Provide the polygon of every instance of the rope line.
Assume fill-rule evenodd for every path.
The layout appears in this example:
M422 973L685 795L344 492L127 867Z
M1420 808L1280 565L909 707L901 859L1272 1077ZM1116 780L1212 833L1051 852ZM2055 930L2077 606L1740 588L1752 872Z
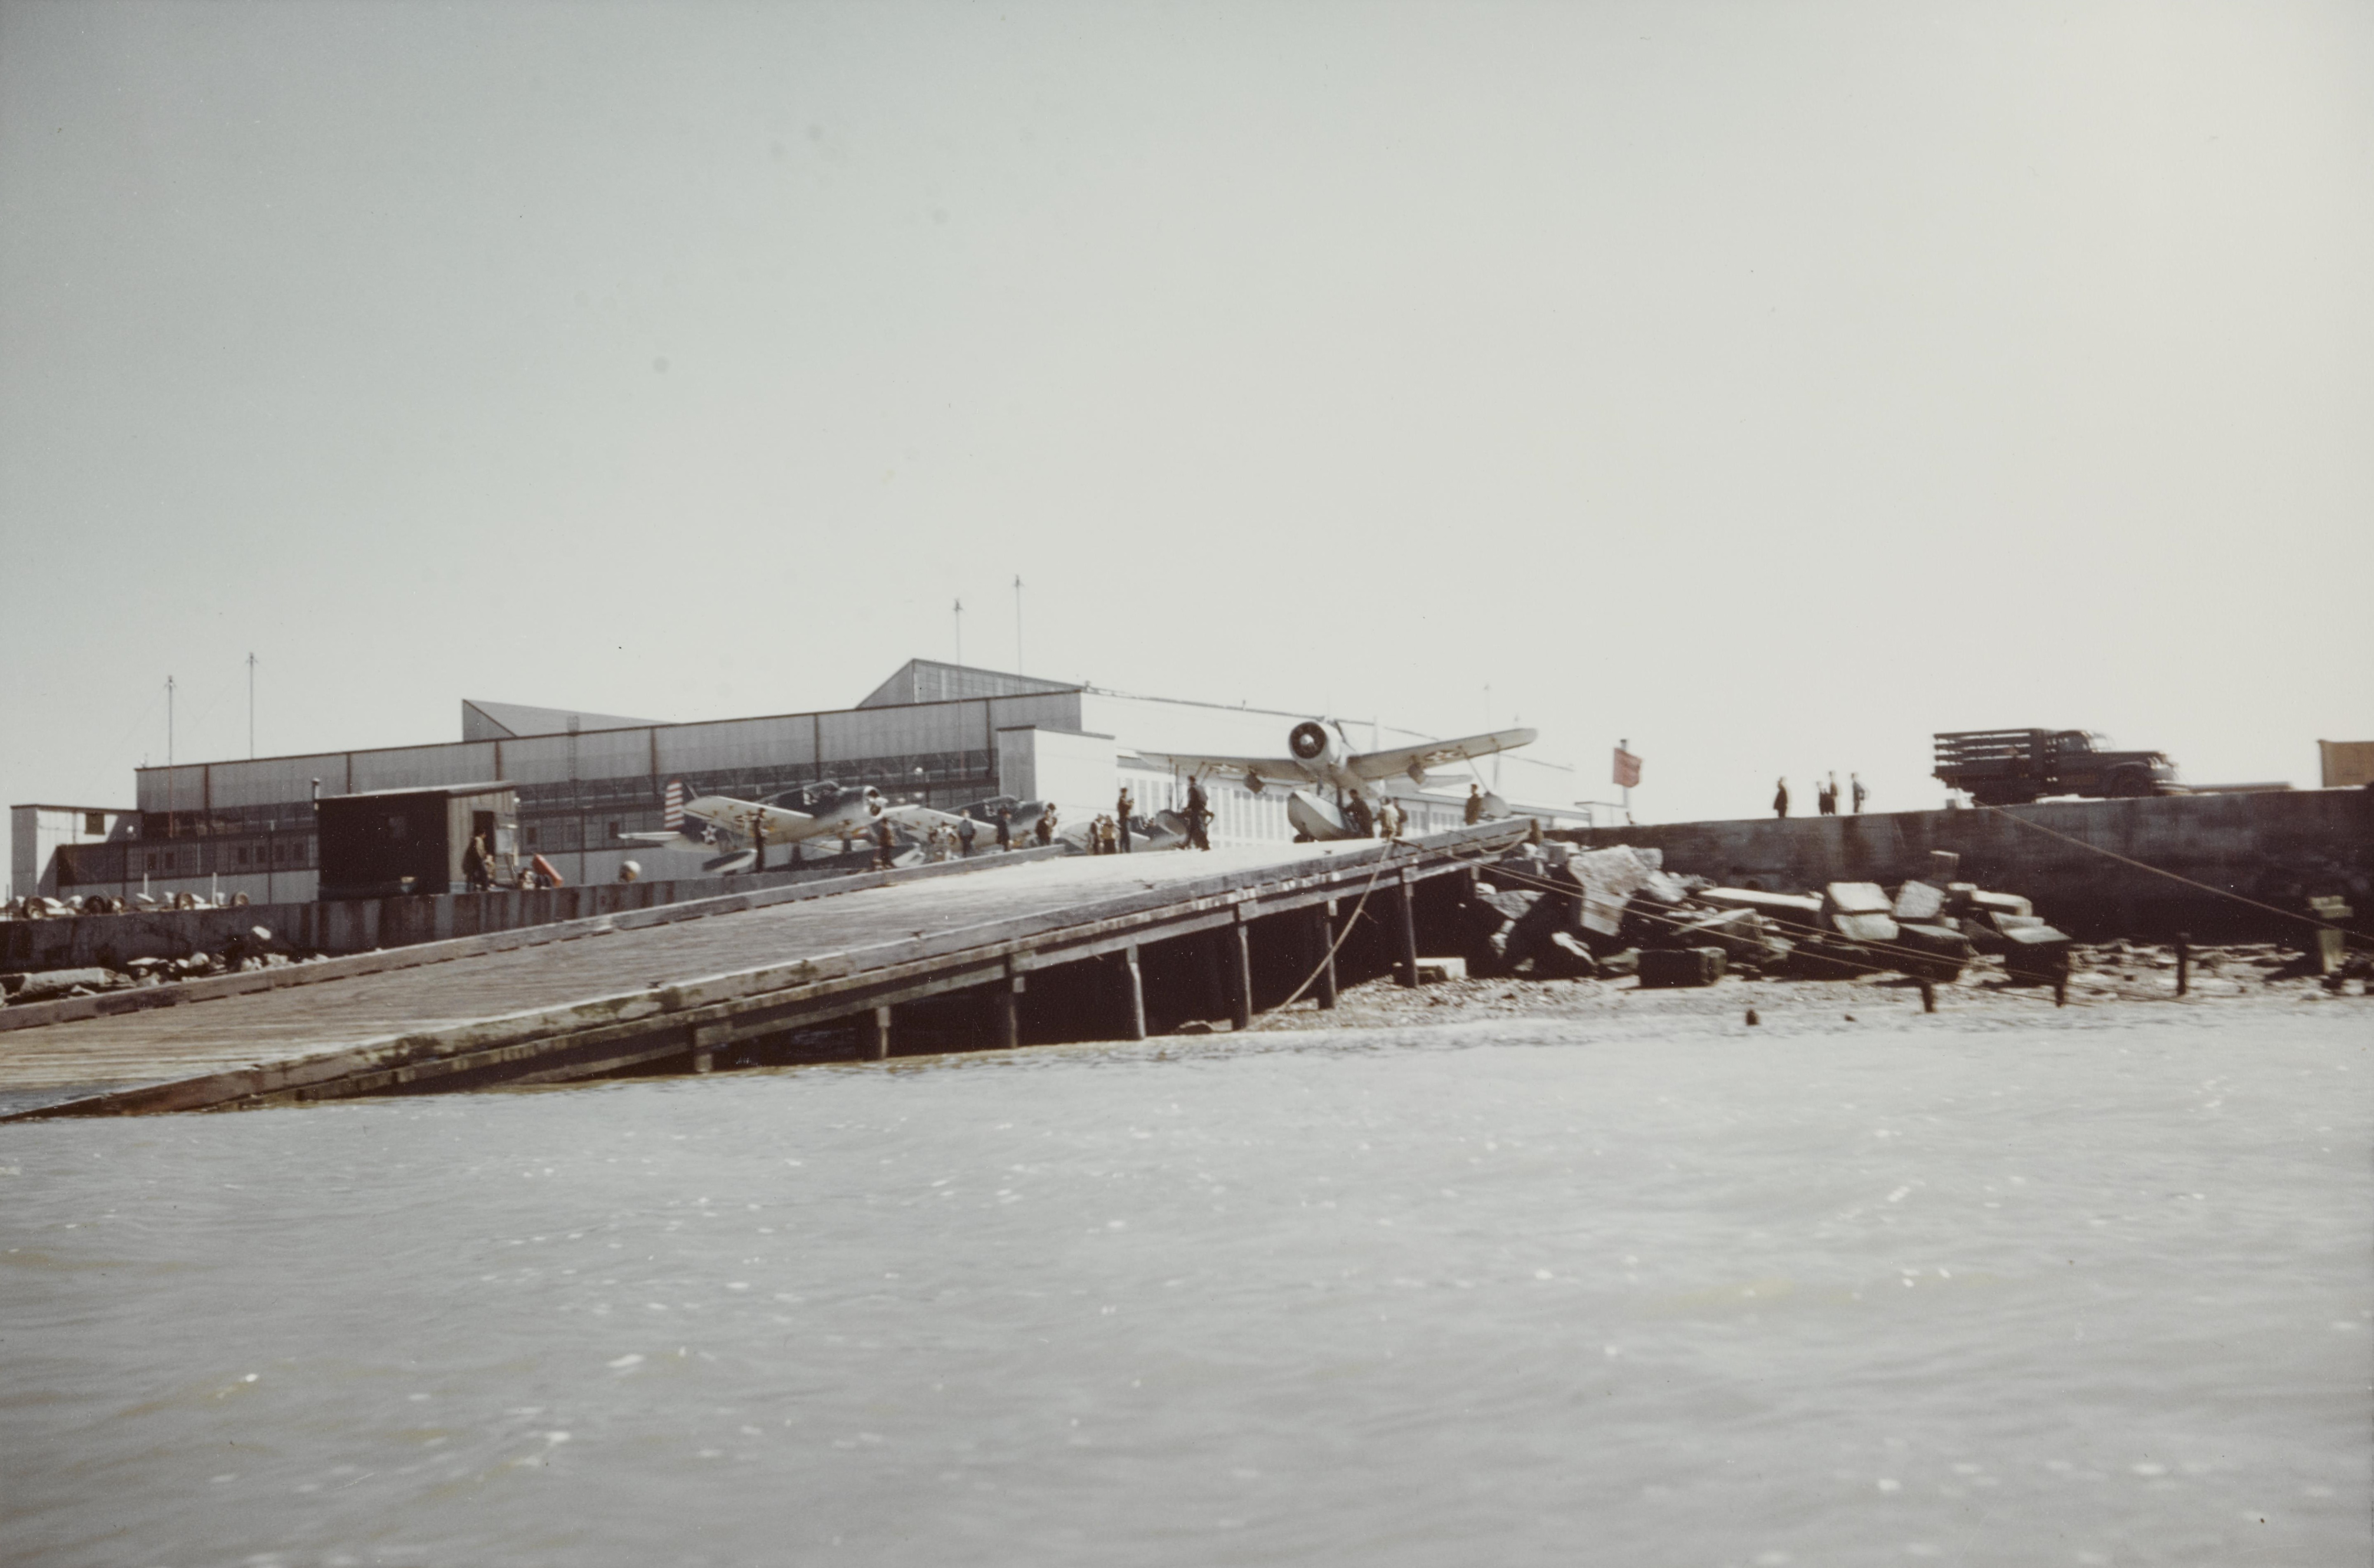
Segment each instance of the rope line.
M2374 940L2318 917L2287 911L2138 860L2015 815L2001 807L1982 805L1976 808L1994 812L2025 827L2145 871L2251 907L2320 928L2340 932L2345 939L2374 946Z
M1246 1033L1263 1028L1270 1018L1298 1002L1335 958L1355 927L1365 905L1391 858L1393 848L1403 845L1401 840L1388 840L1386 853L1381 855L1368 883L1364 887L1350 915L1334 937L1321 961L1288 996L1270 1008L1258 1011Z

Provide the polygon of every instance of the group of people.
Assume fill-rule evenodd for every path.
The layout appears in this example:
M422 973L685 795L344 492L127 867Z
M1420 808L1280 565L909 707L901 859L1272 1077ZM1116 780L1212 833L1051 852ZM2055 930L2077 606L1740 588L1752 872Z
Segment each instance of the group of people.
M1092 855L1134 852L1135 802L1129 787L1124 784L1120 789L1113 812L1099 814L1091 819L1087 835L1087 848Z
M489 849L484 834L476 834L464 853L462 867L466 890L473 892L492 891L498 885L497 875L499 866L497 855ZM532 855L528 866L517 867L515 879L510 884L523 891L565 885L559 872L540 854ZM632 881L640 875L640 869L629 860L622 870L620 881Z
M1831 772L1826 782L1816 783L1817 815L1828 816L1839 814L1842 794L1835 774ZM1850 801L1852 815L1863 814L1868 792L1857 774L1851 772L1849 788L1842 797ZM1785 819L1789 814L1791 798L1786 777L1778 780L1773 804L1776 818Z
M1017 846L1012 808L1002 806L989 823L981 825L971 815L958 816L953 824L937 821L924 833L923 843L927 862L939 862L972 855L981 825L992 830L996 849L1008 852ZM1028 833L1041 847L1052 843L1059 813L1052 804L1044 809ZM890 863L887 843L891 830L887 818L876 821L877 866L887 868Z

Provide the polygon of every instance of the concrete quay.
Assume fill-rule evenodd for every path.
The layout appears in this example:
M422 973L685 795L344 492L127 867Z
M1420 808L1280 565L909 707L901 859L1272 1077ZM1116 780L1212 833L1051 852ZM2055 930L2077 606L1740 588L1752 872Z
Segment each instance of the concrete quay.
M1931 850L1956 852L1963 879L2030 897L2040 915L2081 938L2166 937L2183 930L2204 940L2297 937L2305 926L2220 893L2305 915L2308 896L2340 893L2355 907L2361 930L2374 901L2374 789L2349 789L2055 802L2012 808L1674 823L1559 832L1593 847L1620 843L1660 849L1665 868L1738 886L1793 893L1836 882L1895 883L1926 875ZM2142 867L2153 867L2219 891L2192 887Z

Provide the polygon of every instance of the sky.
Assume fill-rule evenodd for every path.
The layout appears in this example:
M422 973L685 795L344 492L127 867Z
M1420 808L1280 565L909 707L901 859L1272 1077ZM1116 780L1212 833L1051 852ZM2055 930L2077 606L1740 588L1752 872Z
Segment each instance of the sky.
M259 755L456 739L464 696L678 720L847 706L917 654L969 662L1139 692L1340 715L1447 735L1522 722L1601 799L1617 739L1645 758L1640 820L1760 814L1776 778L1860 772L1876 810L1940 805L1928 737L1938 729L2051 725L2168 752L2192 782L2317 781L2316 739L2374 737L2374 663L2363 652L2374 519L2374 10L2362 4L1028 5L0 4L0 801L128 805L139 763L181 760L234 758Z

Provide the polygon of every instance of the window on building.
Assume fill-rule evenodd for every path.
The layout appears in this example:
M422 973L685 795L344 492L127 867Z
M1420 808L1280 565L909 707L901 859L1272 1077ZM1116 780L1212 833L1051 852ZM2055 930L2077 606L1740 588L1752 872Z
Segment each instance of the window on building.
M238 864L243 866L248 864L250 859L250 850L246 845L241 845L237 848L236 859Z
M154 873L158 868L159 855L154 852L148 852L146 856L145 870Z
M606 836L610 842L615 843L622 831L622 822L618 820L609 820L606 825Z
M86 836L103 837L107 832L104 814L100 812L86 812L84 816L84 832Z
M524 828L524 838L526 846L532 850L537 848L539 843L539 828L534 825L530 825Z

